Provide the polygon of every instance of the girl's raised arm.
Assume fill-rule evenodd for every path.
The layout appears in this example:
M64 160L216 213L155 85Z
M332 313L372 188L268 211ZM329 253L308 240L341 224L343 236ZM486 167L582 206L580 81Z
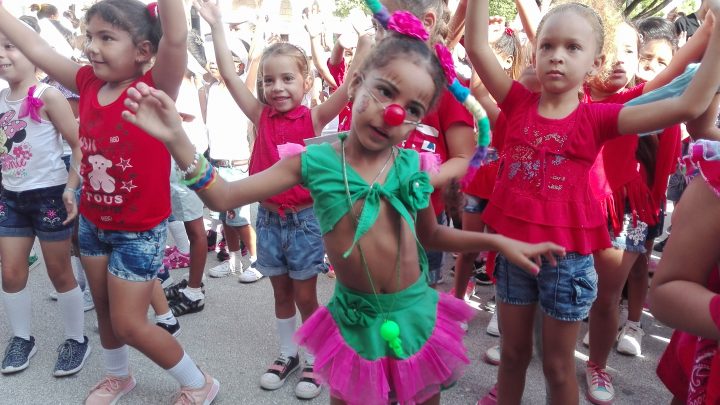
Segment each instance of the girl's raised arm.
M159 43L155 61L152 72L155 85L175 99L179 92L179 88L187 66L187 39L188 31L183 2L175 0L158 0L158 7L163 33Z
M682 47L680 47L671 60L668 66L655 77L647 83L643 89L643 94L666 85L679 75L683 73L689 64L694 62L701 58L706 48L711 35L713 26L712 19L708 19Z
M4 33L10 40L32 63L52 77L74 93L78 93L76 82L76 73L80 69L80 65L58 53L33 30L11 15L5 8L0 0L0 31Z
M534 0L515 0L516 7L518 11L523 28L528 39L533 44L535 44L537 28L542 17L541 11L537 4Z
M251 120L254 125L258 125L264 106L252 93L246 84L237 74L233 60L231 51L228 46L223 25L221 12L218 6L217 0L194 0L194 6L203 19L210 25L214 47L217 66L224 81L228 89L236 102L246 116ZM256 32L256 36L263 33Z
M620 112L618 119L618 131L623 134L632 134L649 132L697 118L706 111L712 99L720 86L720 33L720 24L714 23L713 9L706 17L705 24L713 24L712 33L701 64L685 92L679 97L667 99L642 105L625 107Z
M466 50L474 68L492 96L496 100L498 104L502 103L507 95L512 85L512 79L509 78L497 60L488 42L488 23L489 19L488 0L468 0L468 7L466 15L465 42Z
M125 101L126 110L122 114L123 118L164 143L180 168L188 171L186 178L201 178L209 164L202 156L197 154L194 147L182 128L181 122L173 101L168 95L143 83L139 83L136 87L128 88L128 97ZM216 173L214 183L202 191L198 191L198 195L210 209L220 212L265 199L278 194L301 182L301 169L300 156L296 155L282 160L263 172L235 182L226 182Z
M346 75L345 81L326 101L312 109L313 124L315 131L315 135L319 135L324 127L336 116L338 115L347 104L349 100L348 89L350 83L359 66L363 64L365 58L370 51L372 46L372 37L364 33L359 33L359 37L355 55Z

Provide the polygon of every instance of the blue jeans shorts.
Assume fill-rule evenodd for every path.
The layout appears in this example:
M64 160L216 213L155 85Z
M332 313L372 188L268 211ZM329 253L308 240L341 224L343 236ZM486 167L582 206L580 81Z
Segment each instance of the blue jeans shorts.
M575 253L568 253L565 257L557 258L558 266L553 268L544 258L538 277L534 277L522 269L509 262L503 255L498 254L495 265L496 289L497 297L501 302L516 305L529 305L539 302L544 313L558 320L573 322L580 321L588 316L591 307L597 295L597 278L592 255L582 255Z
M99 229L81 214L79 224L79 243L81 256L109 256L108 270L112 275L124 280L142 282L153 280L157 275L158 270L162 267L162 262L167 234L167 220L163 221L152 229L140 232L120 231L114 231Z
M288 213L283 217L259 205L256 224L257 240L257 256L256 267L259 272L265 276L271 277L286 274L293 280L308 280L320 273L328 271L324 260L325 250L319 225L312 208L307 208L296 213Z
M474 214L478 214L482 213L487 206L490 200L479 198L469 194L465 194L465 200L466 202L464 208L464 212Z
M251 205L249 204L244 206L238 207L228 211L219 213L219 219L224 223L230 226L237 227L247 226L251 224ZM248 166L239 166L237 167L218 167L218 173L225 181L236 181L248 177Z
M18 192L3 189L0 195L0 237L37 237L42 241L59 241L69 239L72 233L73 222L63 226L63 222L68 217L62 198L65 185L50 187Z
M442 276L442 272L444 256L444 252L440 251L427 251L426 253L428 261L428 281L430 285L435 285L441 280ZM445 212L441 212L437 217L437 221L440 226L448 226L448 221Z
M648 224L637 219L633 220L631 213L625 213L623 219L622 230L618 235L614 235L612 228L609 229L613 247L632 253L646 253L645 242L648 238L649 230Z

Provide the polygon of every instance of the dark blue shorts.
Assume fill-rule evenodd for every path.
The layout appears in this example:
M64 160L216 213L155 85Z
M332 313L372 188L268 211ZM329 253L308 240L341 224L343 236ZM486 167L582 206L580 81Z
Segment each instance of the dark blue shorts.
M62 198L65 185L49 187L19 192L15 192L3 189L0 195L0 237L37 237L42 241L59 241L69 239L72 232L73 222L63 226L63 222L68 216Z
M277 213L270 211L259 205L257 216L256 226L257 240L257 256L256 267L259 272L265 276L271 277L286 274L293 280L308 280L320 273L328 271L324 260L325 250L319 224L312 208L307 208L296 213L288 213L282 217Z
M565 257L557 258L558 266L554 268L544 259L537 278L531 275L522 269L509 262L503 255L498 254L495 265L496 289L497 298L502 302L515 305L528 305L539 302L542 309L547 315L562 321L580 321L587 317L597 294L597 278L592 255L582 255L575 253L568 253Z
M167 231L167 220L163 221L152 229L140 232L120 231L114 231L99 229L82 215L80 217L78 236L81 256L109 256L109 262L108 269L111 274L123 280L143 282L155 279L158 271L162 267Z

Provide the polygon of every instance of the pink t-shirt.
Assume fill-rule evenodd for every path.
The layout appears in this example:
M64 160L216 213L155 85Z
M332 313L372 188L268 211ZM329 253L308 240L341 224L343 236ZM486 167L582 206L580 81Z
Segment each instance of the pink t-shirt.
M255 174L267 169L280 160L277 146L288 143L293 143L304 145L304 140L315 136L311 110L305 106L301 105L288 112L282 114L268 105L263 109L257 129L258 134L251 155L249 169L249 175ZM291 209L295 207L313 203L309 190L299 185L266 200L266 202L279 205L283 208Z
M561 119L551 119L540 116L537 111L541 93L532 93L519 83L514 82L507 96L500 106L507 119L504 156L499 170L495 188L483 216L486 224L498 232L509 237L533 243L552 241L564 246L569 252L588 254L599 249L610 247L610 241L606 223L606 218L592 194L588 182L590 168L604 142L620 135L617 130L618 118L622 105L614 104L592 104L580 103L572 113Z
M105 83L95 76L92 67L86 65L77 72L76 81L80 96L79 105L79 137L83 154L81 173L83 180L80 208L80 213L100 229L136 232L152 229L169 216L171 211L169 178L170 174L170 156L163 143L150 136L137 127L121 118L121 112L125 110L124 101L127 96L126 91L111 104L101 106L97 99L98 92ZM151 70L133 82L133 86L140 81L154 87Z
M439 155L441 163L448 161L448 147L445 136L447 131L454 125L463 125L474 128L474 121L473 117L462 104L458 102L448 90L444 90L442 95L435 109L427 114L422 121L422 125L412 132L403 145L404 148L414 150L420 152L431 152ZM436 216L445 209L441 189L437 189L431 196L431 201L433 205Z

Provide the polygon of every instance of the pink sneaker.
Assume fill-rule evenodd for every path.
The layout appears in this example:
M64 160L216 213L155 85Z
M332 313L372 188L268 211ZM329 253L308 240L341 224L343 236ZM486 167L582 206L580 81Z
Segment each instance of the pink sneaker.
M182 388L179 395L173 404L177 405L210 405L213 401L219 391L219 382L203 371L205 382L204 386L198 389Z
M123 378L107 375L96 386L92 388L88 396L85 401L85 405L114 405L124 395L132 390L136 386L136 381L132 375Z
M493 387L488 394L487 394L477 402L477 405L496 405L497 403L497 385L494 385Z
M163 265L169 269L173 269L186 268L190 266L190 255L182 253L175 247L175 251L171 255L167 256L163 259Z

